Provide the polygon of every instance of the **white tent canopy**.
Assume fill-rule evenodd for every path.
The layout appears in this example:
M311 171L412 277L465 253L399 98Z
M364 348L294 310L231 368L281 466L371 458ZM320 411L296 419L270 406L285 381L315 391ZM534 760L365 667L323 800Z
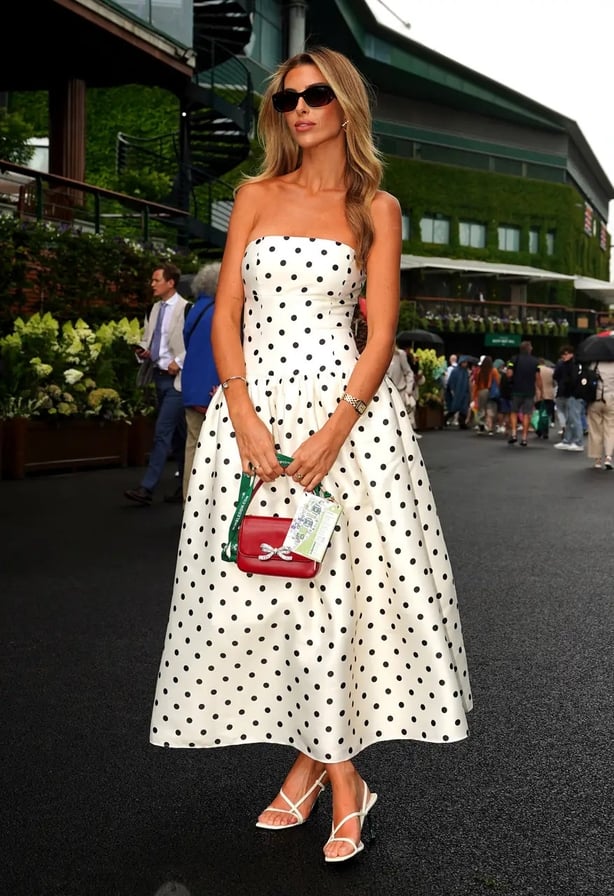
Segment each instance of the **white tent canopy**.
M576 290L584 292L592 298L600 299L604 304L614 303L614 283L577 275L574 284Z
M460 273L489 275L504 279L516 280L525 282L534 281L573 281L577 278L572 275L566 275L543 269L520 265L487 262L476 260L446 258L403 254L401 258L401 270L426 269L435 272L455 271Z

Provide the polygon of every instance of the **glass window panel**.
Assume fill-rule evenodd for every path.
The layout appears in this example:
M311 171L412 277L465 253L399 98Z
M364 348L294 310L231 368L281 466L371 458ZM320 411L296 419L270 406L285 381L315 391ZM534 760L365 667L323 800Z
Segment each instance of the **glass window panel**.
M117 4L132 14L153 26L166 35L187 47L191 47L193 43L193 3L189 0L116 0Z
M252 19L252 35L250 41L245 49L245 55L271 70L277 67L282 58L282 37L281 24L282 18L279 0L256 0L255 9Z
M423 217L420 222L420 228L421 238L422 242L433 242L433 219L428 217Z
M450 240L450 223L449 219L439 216L426 216L421 219L420 225L421 239L425 243L448 244Z
M529 232L529 252L532 254L538 254L539 250L539 229L535 228L531 228Z
M449 244L449 237L450 225L448 220L444 219L435 219L433 230L433 243L445 244Z
M519 251L520 245L520 233L519 229L514 227L500 226L498 229L498 246L500 251L506 251L515 252Z
M486 242L486 229L485 225L477 222L459 221L459 241L461 246L468 246L476 248L485 248Z
M546 235L546 251L548 255L553 255L555 246L555 231L548 231Z
M450 241L450 219L437 216L433 217L429 215L425 215L420 222L420 238L423 243L438 243L441 245L447 245Z

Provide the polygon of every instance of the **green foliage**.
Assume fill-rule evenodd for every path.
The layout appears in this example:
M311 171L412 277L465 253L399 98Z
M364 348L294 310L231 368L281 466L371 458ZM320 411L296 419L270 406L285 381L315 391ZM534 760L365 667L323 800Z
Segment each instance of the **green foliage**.
M580 194L571 186L418 161L389 157L386 164L385 187L399 199L403 212L410 218L410 239L404 243L404 252L422 255L460 257L491 262L505 262L544 268L568 274L582 273L602 279L609 280L609 252L600 249L598 237L588 237L583 230L584 203ZM420 220L428 214L440 214L450 219L451 241L447 246L422 243L420 236ZM487 244L483 249L459 246L458 225L461 220L486 224ZM521 251L516 253L499 251L497 228L501 225L519 227L521 237ZM546 302L553 284L529 284L529 301ZM568 284L556 283L557 303L573 304L573 286ZM540 236L540 250L538 254L528 252L530 228L538 228ZM546 249L546 233L554 230L554 255L548 255Z
M413 352L415 358L419 363L421 376L419 382L418 404L422 406L435 407L441 407L443 403L443 396L442 377L448 367L444 355L438 355L435 349L418 349Z
M43 137L48 135L49 121L48 95L46 91L36 91L32 92L15 92L9 94L8 108L10 112L20 114L33 130L32 136Z
M137 388L134 347L142 337L141 323L135 318L102 324L96 329L80 318L61 323L48 312L32 315L27 321L17 317L10 333L0 339L0 356L3 372L0 382L0 418L17 416L49 418L76 417L94 417L117 420L154 409L152 392Z
M7 112L5 108L0 108L0 158L15 164L27 165L33 154L33 149L25 142L34 136L32 126L18 113Z
M400 307L397 331L410 330L421 326L420 320L415 303L407 300L401 300Z
M178 98L162 88L152 88L136 85L129 85L124 87L89 89L87 93L87 119L88 149L86 162L88 182L114 189L120 189L116 173L116 136L120 132L137 137L153 137L161 134L178 133L180 107ZM145 176L139 192L134 194L154 198L147 191L150 186L155 186L160 199L169 192L160 195L160 183L151 177L155 170L155 165Z
M117 190L127 195L145 199L163 204L167 202L172 186L172 181L169 176L153 169L153 167L149 169L143 168L137 171L128 169L120 174L115 180Z
M87 92L86 127L87 131L86 182L121 192L123 188L116 172L116 136L120 132L139 137L152 137L163 133L178 132L180 107L178 98L162 88L152 88L136 85L113 88L90 88ZM31 131L26 136L42 136L48 134L48 94L40 91L31 93L16 92L11 95L10 104L28 125ZM156 177L155 166L149 171L145 171L139 184L138 173L132 173L128 183L135 185L136 191L129 194L160 200L168 196L170 185L168 179Z
M94 324L117 319L128 314L142 318L151 303L150 279L153 268L162 261L173 261L185 274L198 268L198 259L170 250L162 250L126 239L113 238L72 230L57 228L48 224L24 224L14 219L0 217L0 332L6 331L18 315L28 317L36 311L52 312L60 322L86 316Z

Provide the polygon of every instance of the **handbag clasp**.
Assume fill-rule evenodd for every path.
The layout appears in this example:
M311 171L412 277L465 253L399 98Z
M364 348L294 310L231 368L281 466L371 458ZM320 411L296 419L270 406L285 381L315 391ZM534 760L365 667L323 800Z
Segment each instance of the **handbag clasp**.
M258 555L258 560L265 561L269 560L275 557L285 561L292 561L292 554L290 550L282 545L276 548L273 547L267 543L260 543L260 549L263 553Z

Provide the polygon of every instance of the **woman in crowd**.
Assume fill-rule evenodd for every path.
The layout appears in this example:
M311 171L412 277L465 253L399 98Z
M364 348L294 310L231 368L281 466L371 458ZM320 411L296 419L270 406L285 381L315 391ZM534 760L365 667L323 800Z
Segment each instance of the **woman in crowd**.
M598 469L612 470L613 466L614 444L614 361L599 361L598 366L600 381L597 392L597 400L589 404L587 413L588 429L588 456L594 460L593 468Z
M489 435L494 435L496 417L498 406L500 373L493 367L493 360L491 356L484 356L475 373L472 383L472 400L477 412L478 427L481 432L485 431Z

